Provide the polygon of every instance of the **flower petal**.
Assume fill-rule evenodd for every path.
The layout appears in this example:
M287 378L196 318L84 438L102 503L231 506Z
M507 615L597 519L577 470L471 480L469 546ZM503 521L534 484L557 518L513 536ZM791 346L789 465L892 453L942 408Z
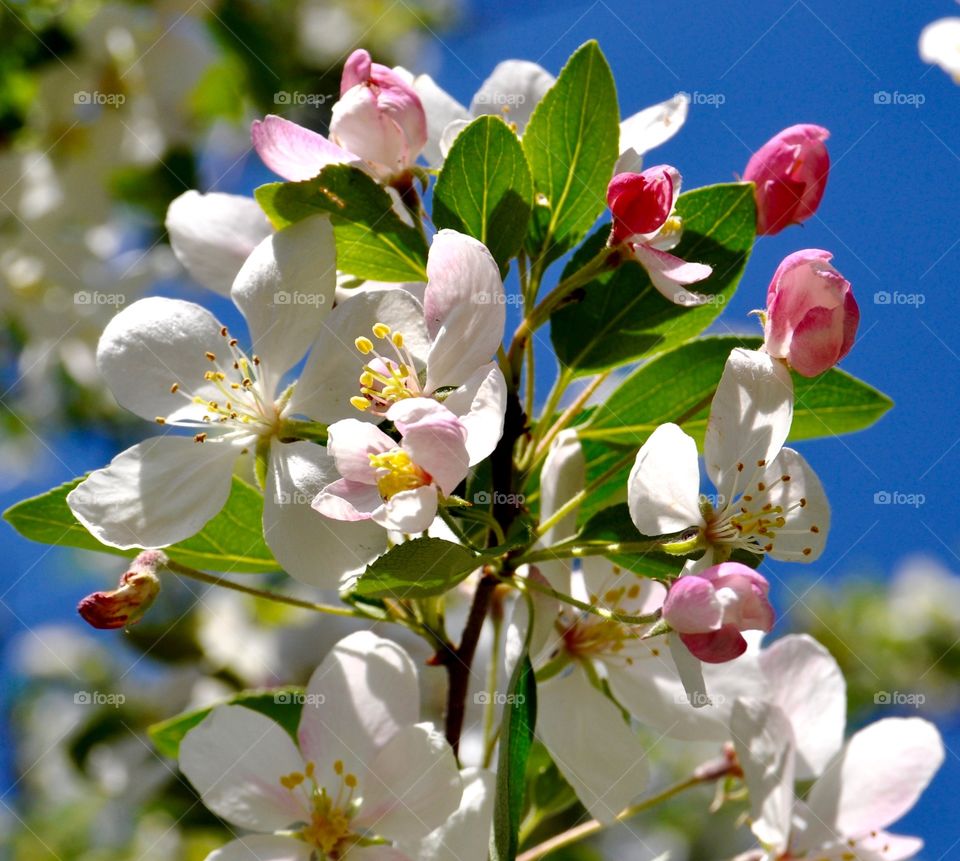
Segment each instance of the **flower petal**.
M286 444L276 442L271 445L269 468L264 496L263 525L265 538L275 557L287 573L301 581L320 588L338 588L346 576L360 571L387 549L384 530L372 523L342 523L322 516L310 505L317 494L338 477L332 458L322 446L302 441Z
M341 759L346 771L359 775L367 762L403 728L412 725L418 720L420 696L415 665L403 647L368 631L359 631L339 641L312 675L308 685L298 733L301 750L305 758L314 762L323 779L318 781L325 786L336 786L339 779L333 770L334 760Z
M313 178L328 164L355 164L360 161L357 156L338 146L317 133L276 115L267 115L264 119L254 121L251 128L251 136L253 145L264 164L278 175L289 181L301 181Z
M776 530L772 538L773 549L768 552L774 558L789 561L813 562L823 553L830 529L831 511L828 499L819 479L807 461L797 452L789 448L783 448L767 470L766 491L755 491L754 505L761 508L765 500L785 512L786 523L784 527ZM790 477L788 481L783 480L784 475Z
M254 199L240 195L213 192L202 194L194 190L188 190L172 201L168 207L165 222L174 254L187 270L192 278L204 286L223 295L228 295L235 276L248 256L262 239L267 237L273 230L263 211Z
M787 635L760 652L759 667L771 685L773 702L787 715L793 726L796 743L796 776L798 780L810 780L822 773L830 759L842 748L846 714L846 693L845 682L837 662L821 644L807 635Z
M658 427L639 450L628 480L628 500L631 519L641 534L651 536L678 532L703 522L699 504L699 469L696 442L672 422Z
M200 422L205 408L191 403L184 396L183 391L205 400L221 400L221 392L203 375L212 368L205 353L217 355L227 349L219 321L206 309L194 303L158 297L151 297L137 301L111 318L100 339L97 350L97 366L120 405L149 421L161 416L169 420ZM183 392L170 392L174 383L182 387Z
M445 228L435 236L428 256L427 271L428 279L424 302L424 308L428 331L434 341L427 360L426 391L433 391L442 386L461 386L480 367L488 364L500 345L503 336L505 317L504 289L496 263L484 245L473 238Z
M943 744L936 726L920 718L888 718L874 723L856 733L813 786L807 799L811 814L811 832L822 829L830 835L856 837L884 828L898 820L912 808L942 763L944 756Z
M211 438L201 444L191 438L170 435L150 438L118 454L107 467L95 471L68 494L67 501L75 517L103 544L123 549L165 547L194 535L223 508L230 492L234 464L241 451L236 445Z
M433 481L445 495L450 495L466 476L469 469L469 457L466 445L466 428L454 414L443 405L429 398L412 398L397 402L387 411L387 418L394 423L402 436L402 446L410 455L414 463L429 473Z
M370 338L375 323L384 323L403 336L404 349L414 358L414 374L419 373L424 366L430 343L420 302L406 290L393 288L358 292L336 306L326 319L315 328L316 338L307 362L294 390L289 408L290 414L301 414L329 423L345 418L378 418L360 412L350 404L350 398L360 394L359 378L365 365L374 356L364 356L356 348L355 339L361 336ZM374 339L375 348L388 359L401 363L392 346Z
M474 116L489 114L504 116L507 121L516 125L518 134L522 134L537 104L557 80L542 67L535 63L523 60L507 60L498 64L473 97L470 108Z
M179 753L180 768L211 811L235 825L263 832L284 830L295 823L309 820L309 812L301 792L288 790L280 782L281 778L295 772L303 773L304 762L290 736L276 723L260 713L241 706L225 705L215 707L202 722L188 732L181 743Z
M459 808L438 828L428 834L409 854L419 861L487 861L488 856L495 794L495 775L487 770L472 767L461 770L463 790Z
M332 224L326 215L314 215L293 224L263 240L245 261L231 289L231 296L246 318L251 335L253 352L260 356L271 381L264 388L271 392L284 373L301 360L316 336L317 329L332 307L336 282L336 256Z
M370 455L383 453L398 448L397 443L377 427L357 419L344 419L328 426L328 453L334 458L337 470L341 476L348 480L372 485L376 484L376 470L370 462Z
M363 802L355 820L358 825L398 842L417 841L445 823L450 815L458 810L462 793L462 783L453 751L443 735L425 723L403 728L393 736L368 764L368 773L360 777Z
M506 382L497 362L492 362L487 365L479 367L460 387L449 394L443 402L445 407L459 417L467 432L466 443L470 466L475 465L488 457L493 451L502 436L507 398Z
M353 522L373 519L374 515L382 514L383 501L376 485L347 479L338 479L325 486L312 500L311 507L325 517L338 521Z
M590 683L582 669L575 666L569 674L551 679L538 686L537 734L543 741L557 766L592 816L608 824L646 787L649 777L649 765L643 745L615 705Z
M701 633L718 630L723 623L724 609L712 584L707 580L696 575L686 575L679 578L671 585L663 605L663 618L672 628L681 633Z
M638 172L642 171L642 156L650 150L665 143L677 133L686 121L689 102L685 94L679 93L672 98L637 112L621 122L619 143L620 156L613 173Z
M412 535L427 530L437 516L438 502L437 489L435 485L429 484L415 489L398 492L385 502L382 507L373 513L372 519L384 528Z
M204 861L311 861L313 849L306 843L291 837L253 834L232 841L208 855Z
M764 845L774 848L777 857L786 850L790 836L794 794L794 739L791 724L780 708L768 702L749 698L737 700L733 706L731 721L731 733L749 791L753 832Z
M440 167L444 160L440 147L441 136L448 125L455 120L469 121L470 117L469 111L439 86L435 82L429 75L421 74L414 79L413 86L423 105L426 115L428 140L422 152L423 157L431 167Z
M709 296L692 292L684 289L686 285L701 281L711 276L712 268L708 265L686 261L667 252L642 243L631 245L634 258L646 271L655 289L671 302L688 307L693 307L703 304L709 300Z
M704 456L706 469L718 491L726 501L732 501L756 472L759 463L768 464L776 457L788 435L793 415L793 386L789 373L783 363L761 352L735 348L729 356L713 399L704 444Z

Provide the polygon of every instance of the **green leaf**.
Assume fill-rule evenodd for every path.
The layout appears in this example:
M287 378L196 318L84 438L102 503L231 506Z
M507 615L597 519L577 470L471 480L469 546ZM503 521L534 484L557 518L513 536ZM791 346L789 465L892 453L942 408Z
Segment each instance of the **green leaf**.
M614 82L610 69L597 43L590 40L576 51L561 71L557 81L538 104L524 132L523 147L532 172L537 201L532 222L529 246L533 257L544 255L546 263L560 256L582 238L606 207L606 191L619 151L619 110Z
M678 422L702 446L712 398L729 354L736 347L758 350L763 340L755 337L721 336L698 339L659 356L637 369L601 404L597 406L588 424L579 429L587 462L588 481L603 475L619 461L623 463L619 471L589 496L581 510L580 518L584 521L597 511L623 498L626 492L626 481L635 453L656 427L665 422ZM795 441L854 432L872 426L892 405L892 401L878 390L838 369L831 370L813 379L792 374L794 389L794 416L789 439Z
M491 861L515 861L519 846L518 834L526 793L526 772L527 760L533 743L536 720L536 686L534 672L529 656L525 651L512 673L506 705L503 710L498 758L496 795L494 805L494 827L491 839Z
M434 205L433 218L438 228L449 228L471 235L485 244L504 273L509 261L520 249L527 229L533 198L532 180L523 149L516 135L498 116L482 116L474 121L459 134L450 150L436 183L433 196Z
M197 535L164 549L171 559L193 568L238 573L258 573L280 570L263 538L262 531L262 497L258 491L235 476L230 495L224 508ZM138 549L123 550L102 544L75 518L66 501L67 494L82 481L82 477L16 504L3 513L3 517L22 535L31 540L46 544L92 550L130 557L137 555Z
M317 213L329 213L334 229L337 252L337 269L360 278L388 281L422 281L426 279L426 241L420 231L404 222L393 209L393 201L388 192L362 170L348 165L328 165L315 178L300 182L281 182L264 185L254 190L255 197L277 230Z
M580 293L580 301L561 307L551 318L551 337L559 362L579 374L594 373L670 350L700 334L715 320L735 291L751 251L755 234L755 208L753 186L745 182L704 187L679 196L676 212L683 218L684 230L680 244L671 253L687 261L712 265L712 276L692 286L695 291L715 298L693 309L673 304L656 291L642 266L631 260L589 282ZM599 252L609 236L609 225L604 225L583 244L565 269L564 278L581 268Z
M483 563L483 559L462 546L439 538L421 537L397 545L370 565L356 582L353 592L364 598L381 598L392 597L405 599L422 598L442 594L463 580Z
M244 691L220 704L240 705L258 712L276 722L295 739L305 695L301 687L285 687L267 691ZM174 759L178 757L180 744L187 733L201 722L216 706L210 706L181 714L162 722L149 726L147 732L159 755Z

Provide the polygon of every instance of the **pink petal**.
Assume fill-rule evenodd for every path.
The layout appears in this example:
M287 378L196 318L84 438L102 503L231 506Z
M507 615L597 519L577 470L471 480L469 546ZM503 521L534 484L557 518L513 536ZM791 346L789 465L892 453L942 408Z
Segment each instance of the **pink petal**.
M726 625L718 630L707 633L695 634L679 634L680 638L689 651L702 662L709 663L722 663L733 660L743 654L747 648L746 641L737 629L731 625Z
M262 120L254 120L251 129L251 138L255 149L265 165L280 176L290 181L301 181L313 178L328 164L351 164L359 161L358 157L333 143L315 132L275 115L268 115Z

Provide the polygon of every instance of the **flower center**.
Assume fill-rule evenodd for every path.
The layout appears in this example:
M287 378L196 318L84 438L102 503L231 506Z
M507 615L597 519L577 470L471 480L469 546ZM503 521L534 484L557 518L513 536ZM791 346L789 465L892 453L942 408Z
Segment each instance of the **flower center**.
M359 837L351 831L350 821L358 805L353 798L358 782L356 776L350 773L344 773L343 761L337 760L334 764L334 772L340 783L335 796L316 783L314 762L308 762L304 772L294 772L279 779L283 788L292 793L302 792L311 810L310 820L297 835L303 841L320 850L321 857L335 859L342 857L350 847L358 841Z
M387 500L401 491L412 490L430 483L431 478L424 470L414 463L407 452L402 449L396 449L382 454L369 454L370 462L377 472L377 486L382 498Z
M392 404L403 399L420 395L421 387L416 374L415 361L404 345L405 341L403 333L393 330L385 323L376 323L371 330L376 340L386 342L387 351L392 353L394 358L382 355L370 338L362 336L355 339L355 346L363 356L374 356L363 368L359 380L361 394L351 398L351 405L362 411L369 410L378 415L383 415Z
M244 436L252 433L263 438L276 435L279 428L281 408L264 388L259 357L255 354L249 357L240 349L236 338L231 337L226 327L222 327L220 331L229 352L230 360L223 364L214 352L205 352L204 357L213 367L203 373L204 383L211 384L223 397L207 399L193 393L179 381L172 383L170 391L203 408L202 421L206 423L225 425L231 428L225 436ZM207 434L202 432L195 435L194 440L200 444L207 440ZM157 424L166 424L166 418L156 417ZM218 439L223 439L225 435L218 435Z

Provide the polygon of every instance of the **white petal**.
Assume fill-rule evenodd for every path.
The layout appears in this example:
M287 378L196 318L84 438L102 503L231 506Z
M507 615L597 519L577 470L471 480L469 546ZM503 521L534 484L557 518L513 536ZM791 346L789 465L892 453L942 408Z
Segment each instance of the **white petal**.
M311 861L313 849L305 842L290 837L253 834L234 840L208 855L204 861Z
M446 125L441 134L438 146L442 161L445 160L456 139L459 135L469 124L470 119L454 119Z
M658 427L639 450L628 480L628 499L631 518L641 534L651 536L678 532L702 522L699 504L699 468L696 442L675 424L668 423Z
M426 390L431 392L442 386L459 386L465 383L478 368L490 362L502 340L505 320L505 307L503 286L496 263L484 245L473 238L445 228L435 236L429 253L427 267L428 279L424 302L424 308L428 331L434 341L427 360Z
M306 758L315 762L318 770L332 769L333 760L341 759L349 773L360 774L363 765L401 729L415 723L419 717L419 691L416 668L406 651L395 643L366 630L348 636L337 643L314 673L309 681L298 733L301 749ZM334 775L325 771L324 785L333 785Z
M104 330L97 347L97 366L120 405L149 421L159 418L200 421L204 411L203 407L190 404L182 392L172 393L171 387L175 382L186 392L206 400L222 400L222 393L203 375L213 367L204 354L209 353L220 356L222 364L229 352L225 339L220 334L221 324L208 310L194 303L158 297L151 297L137 301L113 317Z
M925 62L938 65L955 79L960 78L960 18L954 17L950 17L937 20L926 26L921 33L919 41L919 51L921 59Z
M75 517L102 543L123 549L139 547L154 548L168 546L194 535L223 508L230 493L233 467L240 450L234 444L210 438L204 443L197 443L191 438L170 435L150 438L118 454L107 467L95 471L68 494L67 501Z
M687 307L693 307L703 304L709 300L708 296L686 290L684 286L704 280L712 274L712 268L708 265L685 261L650 244L639 243L632 246L633 258L643 266L655 289L671 302Z
M759 462L769 463L778 454L789 432L793 413L793 391L792 380L784 364L761 352L735 348L728 358L713 400L704 443L705 466L716 488L727 500L731 500L757 470Z
M889 718L874 723L856 733L813 786L808 797L815 832L818 825L832 834L855 837L885 828L899 819L912 808L942 763L944 755L943 743L935 726L920 718Z
M270 392L284 373L302 359L313 340L321 323L332 307L336 282L336 262L333 229L326 215L314 215L293 224L263 240L246 260L232 287L231 296L246 318L251 334L253 352L259 355L267 367L272 385L265 387Z
M373 513L373 520L384 528L412 535L427 530L437 515L438 501L436 485L429 484L412 490L398 492L385 502L383 508Z
M664 143L675 135L686 121L689 101L683 93L679 93L670 99L642 110L621 122L620 127L620 157L614 169L614 175L624 172L640 172L642 168L642 156L650 150Z
M397 443L377 427L355 419L345 419L332 424L328 429L328 453L334 458L337 470L342 477L349 480L370 484L376 484L376 470L371 464L369 455L382 453L398 448Z
M759 664L772 689L772 700L789 717L796 741L796 774L798 780L810 780L822 773L828 762L842 748L846 713L846 693L845 682L837 662L823 646L807 635L787 635L760 653Z
M819 558L825 547L831 521L831 509L825 492L816 474L804 458L797 451L783 447L767 472L769 486L766 493L756 492L755 505L762 505L765 500L787 512L785 526L777 530L772 541L773 547L769 554L774 558L789 561L811 562ZM786 482L781 480L784 475L790 475L790 480Z
M750 794L752 829L759 840L767 846L775 847L777 856L786 849L790 833L794 794L794 744L791 724L780 708L770 703L752 699L739 699L733 706L731 721L733 740Z
M351 848L349 854L348 861L420 861L415 856L411 856L400 849L386 845L371 845Z
M474 96L471 105L471 113L475 116L490 114L502 116L508 122L516 125L518 133L522 134L536 106L555 82L555 77L536 63L522 60L507 60L498 64Z
M458 808L462 792L462 782L452 750L442 734L426 725L404 727L384 746L368 764L368 772L359 779L363 802L357 816L357 824L394 841L406 842L419 840L444 823Z
M551 679L538 686L537 732L563 775L592 816L609 824L648 785L649 765L641 741L625 721L619 709L590 683L582 669L574 667L572 673Z
M466 108L436 84L429 75L421 74L414 79L413 86L422 103L426 115L428 140L421 154L432 168L442 166L444 158L440 148L440 139L446 127L455 120L469 121L470 115Z
M446 823L428 834L409 854L420 861L487 861L492 821L496 777L492 772L477 768L466 768L461 773L463 790L459 808L448 819Z
M466 444L470 465L475 465L488 457L493 451L502 436L507 397L506 382L497 362L479 367L460 387L449 394L443 402L448 409L460 418L467 431Z
M229 295L231 286L244 261L258 244L274 231L263 211L254 199L240 195L212 192L203 194L191 189L172 201L168 207L165 224L173 251L195 281L223 295Z
M287 573L301 581L320 588L338 588L346 576L359 572L386 550L386 535L383 529L371 522L344 522L324 517L311 507L312 501L325 486L338 478L333 459L322 446L303 441L286 444L276 443L271 444L270 465L264 497L263 525L264 536L276 559Z
M238 826L264 832L279 831L308 818L309 814L301 792L286 790L279 779L294 772L303 772L304 762L290 736L276 723L258 712L239 706L215 707L199 725L187 733L180 745L179 758L180 768L201 796L205 805L217 815Z
M551 658L556 657L562 644L555 625L560 609L559 601L543 591L530 589L530 603L519 594L507 623L504 651L504 664L508 675L512 672L523 653L530 617L531 604L533 613L533 630L530 634L529 653L534 667L538 669ZM535 579L543 585L553 585L542 575L542 565L522 566L517 576Z
M671 636L666 640L688 703L694 708L698 709L707 707L711 702L704 679L702 662L686 648L679 636Z
M316 338L307 362L294 390L289 409L291 414L302 414L329 424L343 418L367 419L379 421L378 417L359 411L350 404L350 398L360 394L359 378L365 365L373 356L363 356L355 347L355 339L361 336L372 339L379 353L399 364L400 359L386 342L372 337L372 327L377 323L384 323L403 335L405 349L413 356L416 374L424 367L430 343L426 330L421 303L409 292L392 285L390 289L365 290L354 294L336 306L326 319L316 327Z

